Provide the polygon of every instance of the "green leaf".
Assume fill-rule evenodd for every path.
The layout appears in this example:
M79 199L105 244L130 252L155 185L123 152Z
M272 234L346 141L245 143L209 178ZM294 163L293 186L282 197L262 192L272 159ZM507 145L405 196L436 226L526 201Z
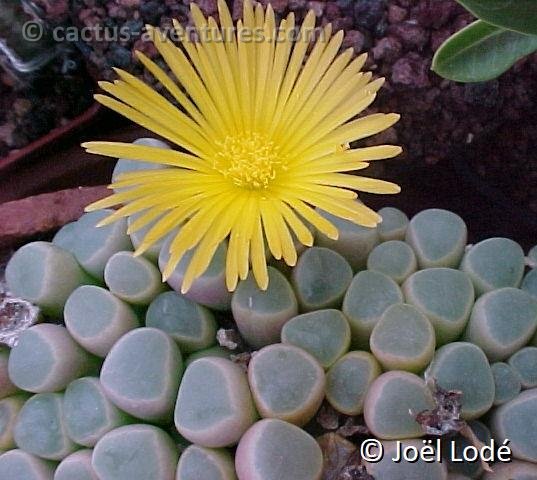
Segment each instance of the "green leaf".
M527 35L499 28L478 20L455 34L440 46L433 59L432 70L444 78L461 82L481 82L495 78L510 68L516 61L537 50L537 36Z
M480 19L486 22L499 27L524 33L537 35L537 0L457 0L462 5L474 15Z

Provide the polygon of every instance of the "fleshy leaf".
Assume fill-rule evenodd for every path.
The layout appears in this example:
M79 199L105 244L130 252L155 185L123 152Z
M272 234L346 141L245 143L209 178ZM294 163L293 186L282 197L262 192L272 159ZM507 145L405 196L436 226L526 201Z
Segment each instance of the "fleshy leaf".
M537 2L534 0L456 0L474 15L478 18L490 24L503 28L527 34L537 35Z
M517 61L537 49L537 36L527 35L493 26L482 21L478 20L455 34L442 44L434 56L432 66L433 71L445 78L461 82L481 82L493 79L506 71Z

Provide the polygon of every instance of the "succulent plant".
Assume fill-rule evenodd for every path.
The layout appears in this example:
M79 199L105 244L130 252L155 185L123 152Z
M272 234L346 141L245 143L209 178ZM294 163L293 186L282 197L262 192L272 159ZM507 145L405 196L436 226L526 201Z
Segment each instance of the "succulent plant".
M64 310L64 321L69 334L86 350L99 357L106 357L112 347L123 335L139 326L139 321L136 314L128 304L118 298L108 290L99 286L85 285L76 289L68 298Z
M100 375L100 382L107 397L118 407L133 416L147 421L168 423L171 419L183 370L183 362L181 352L172 338L162 331L154 328L138 328L126 334L114 345L104 361Z
M508 359L508 363L520 378L521 382L522 388L526 389L537 388L537 347L529 346L521 349L514 354Z
M104 211L86 213L70 227L68 231L56 238L56 244L73 254L80 265L87 273L100 282L104 282L104 272L106 264L110 257L118 252L132 250L132 244L127 232L127 221L124 219L113 224L96 228L106 217L113 213L112 209Z
M477 300L468 323L465 336L466 339L481 347L491 361L499 361L507 358L523 347L531 340L537 329L537 301L524 291L510 287L495 290L483 295Z
M45 242L33 242L25 245L16 252L7 264L5 275L8 288L13 294L32 302L41 308L43 312L51 316L61 316L65 303L70 294L79 286L92 282L71 253L51 243Z
M382 243L375 247L368 256L367 263L367 269L371 271L376 271L384 274L393 279L396 283L401 284L412 274L417 270L417 261L415 253L408 244L400 240L391 240Z
M39 480L263 480L332 478L328 465L332 449L356 448L363 432L381 441L387 458L395 451L397 439L409 448L419 446L426 432L445 426L423 424L423 415L443 407L438 392L458 396L449 422L465 422L480 441L510 439L515 461L485 473L480 463L381 462L356 464L348 457L344 467L379 480L457 480L473 478L527 480L537 469L534 420L537 416L537 300L533 295L531 273L521 274L521 249L507 239L484 240L465 251L466 227L457 214L435 209L423 211L410 220L398 209L382 209L386 223L374 229L340 224L342 240L303 250L293 268L267 267L268 287L262 291L251 274L240 281L232 294L225 285L225 243L216 253L208 270L183 294L181 288L186 264L180 263L167 282L173 291L163 291L155 252L139 258L126 249L115 251L94 245L105 283L98 287L84 271L96 267L85 256L82 264L71 254L74 226L67 227L55 237L55 243L30 247L52 253L78 271L77 281L55 294L54 284L42 283L49 297L29 298L42 303L46 317L63 318L65 326L43 322L26 330L13 350L0 350L0 450L0 477ZM454 435L456 453L469 444L466 436ZM330 439L314 437L333 430ZM444 452L453 447L446 438Z
M325 391L325 374L323 368L315 358L304 350L291 345L281 344L274 344L259 350L250 362L248 369L248 378L253 397L258 411L263 418L277 418L301 426L305 425L315 414L321 405Z
M110 292L119 298L130 304L146 306L159 294L165 290L161 280L161 274L157 267L144 257L135 257L131 251L120 251L111 256L107 261L104 272L104 280Z
M98 377L83 377L70 383L65 391L63 401L63 418L67 434L71 440L82 446L94 447L98 440L107 433L112 430L128 423L133 423L133 419L120 410L108 399Z
M178 395L175 410L175 425L180 434L190 441L209 448L219 448L231 446L237 444L244 433L255 421L257 416L247 379L244 372L240 367L229 360L216 357L206 357L195 361L189 365L185 372Z
M397 283L387 276L381 273L366 270L358 273L353 279L344 297L342 311L349 321L351 330L352 346L357 349L369 350L369 339L374 328L388 307L403 302L403 295Z
M262 292L256 284L254 279L250 277L240 283L233 295L231 306L232 312L238 328L243 337L254 347L259 348L279 341L283 325L298 313L298 304L296 296L288 280L279 271L272 267L268 267L269 286Z
M404 461L397 463L390 459L397 457L399 449L403 449L411 447L418 448L424 447L420 440L406 439L399 442L391 441L382 442L384 453L383 459L376 463L366 463L367 470L374 478L383 479L413 480L416 479L446 480L448 476L446 464L439 462L426 462L421 459L412 462Z
M537 438L535 435L535 424L537 416L537 389L530 389L523 392L512 400L502 405L492 413L490 423L492 432L495 439L509 439L511 449L515 458L531 462L537 463Z
M179 453L170 436L161 429L152 425L134 424L115 429L103 436L96 444L92 456L92 466L99 480L145 480L149 479L170 480L175 480L175 475Z
M45 480L53 480L56 464L50 461L46 461L34 455L19 449L14 449L0 455L0 478L10 479Z
M190 299L200 304L216 310L228 310L231 302L232 295L228 290L225 283L225 270L226 260L225 258L227 245L224 241L218 247L206 271L193 284L185 296ZM167 282L170 287L177 292L181 292L183 282L187 268L194 254L194 251L188 251L168 278ZM173 237L170 236L164 243L160 251L158 262L161 272L165 269L170 257L169 250Z
M457 268L463 256L467 238L467 228L463 220L453 212L439 209L428 209L419 213L412 218L406 230L405 240L413 249L417 257L420 269L439 267Z
M3 398L0 402L0 450L9 450L17 447L14 440L14 431L15 422L20 411L27 400L28 396L23 394Z
M212 449L203 447L196 445L190 445L181 454L177 468L176 480L197 480L202 478L208 480L237 480L233 458L227 450L223 449Z
M422 427L415 420L416 413L434 408L434 401L431 393L424 380L412 373L401 371L392 371L381 374L371 385L364 400L364 418L369 431L378 438L388 440L416 438L423 435Z
M418 373L425 369L433 357L436 344L435 331L430 321L421 311L411 305L405 304L396 304L388 308L373 329L370 339L370 347L371 351L385 370L403 370Z
M23 406L17 416L13 430L14 438L16 445L23 450L44 459L60 461L79 448L68 436L65 421L63 415L63 393L40 393L31 397Z
M22 333L17 344L11 351L8 366L9 377L14 384L22 390L34 393L53 392L62 390L72 381L91 372L97 365L96 359L79 346L69 334L66 328L59 325L44 323L32 327Z
M464 399L461 414L464 419L474 419L480 417L490 409L494 400L495 391L494 378L488 360L484 353L477 345L466 342L455 342L439 347L425 374L426 378L435 379L439 386L446 390L461 391Z
M350 325L341 311L333 309L325 309L298 315L287 321L282 330L281 335L282 343L295 345L311 354L326 370L349 350L351 339Z
M407 215L399 209L392 207L385 207L377 211L383 220L377 227L379 238L381 242L387 242L393 240L404 240L406 235L406 231L409 223L409 219Z
M327 373L326 380L326 398L335 410L347 415L352 416L362 414L365 397L372 383L382 372L379 362L371 353L363 351L353 351L346 354L330 367Z
M313 247L303 252L292 272L292 282L302 311L311 311L326 308L339 308L352 279L352 269L343 256L332 250L320 247Z
M478 243L469 248L464 257L461 264L461 269L469 274L474 284L478 296L493 290L505 287L518 287L522 279L524 272L524 253L521 247L515 242L506 238L490 238Z
M186 354L211 347L216 342L216 324L213 313L209 309L190 300L182 295L175 292L164 292L157 296L148 307L146 314L145 323L147 327L156 328L165 332L173 338L180 348L182 353Z
M277 419L265 419L256 423L244 434L237 448L235 460L237 473L240 480L278 480L282 479L305 480L321 480L323 462L321 449L312 437L296 426Z
M495 388L495 392L493 405L497 406L507 402L518 396L522 387L521 379L516 370L513 369L509 364L501 362L497 362L491 365L491 368L494 380Z
M54 474L54 480L99 480L91 464L93 451L89 449L82 449L73 453L64 459L62 461L57 467Z
M447 268L427 268L411 275L404 283L402 288L406 301L416 307L428 317L435 329L437 341L439 345L455 340L460 337L468 322L474 303L474 289L468 275L455 269Z
M18 392L18 388L13 383L9 376L8 367L9 363L10 351L6 348L0 348L0 399L2 399Z

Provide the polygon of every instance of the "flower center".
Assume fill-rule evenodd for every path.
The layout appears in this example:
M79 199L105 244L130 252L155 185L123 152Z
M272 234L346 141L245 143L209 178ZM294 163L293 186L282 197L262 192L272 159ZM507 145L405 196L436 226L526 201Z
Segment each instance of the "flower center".
M277 146L267 136L257 133L249 132L240 136L229 136L222 142L217 142L221 152L216 155L213 167L237 186L249 189L258 189L267 188L271 181L275 179L278 169L285 169Z

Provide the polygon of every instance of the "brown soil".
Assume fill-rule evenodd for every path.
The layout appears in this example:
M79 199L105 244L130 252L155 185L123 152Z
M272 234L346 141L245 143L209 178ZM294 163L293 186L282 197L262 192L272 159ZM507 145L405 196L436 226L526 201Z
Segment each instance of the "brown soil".
M432 57L439 45L453 33L472 21L472 17L454 0L260 0L264 4L271 3L280 19L292 10L300 20L310 8L315 11L321 24L332 23L335 28L346 30L345 47L353 46L358 51L370 51L369 68L387 80L375 106L376 110L400 112L403 118L394 129L383 134L383 140L401 144L405 149L404 157L377 167L387 169L382 175L397 178L409 168L421 165L442 167L452 163L477 188L486 188L495 198L503 198L508 208L521 206L529 214L537 214L537 162L534 155L537 129L537 56L532 56L520 62L500 79L480 84L459 84L442 79L430 70ZM111 29L125 27L132 32L140 31L145 23L167 27L175 17L184 23L189 23L188 5L193 0L168 0L164 3L153 0L74 0L71 21L81 26L96 25ZM155 48L135 37L128 41L106 43L95 40L84 45L84 51L97 78L113 78L112 65L126 68L152 81L133 60L133 49L141 49L150 56L157 58ZM205 14L217 16L217 0L195 0ZM236 19L240 16L243 0L228 0Z
M515 238L528 248L537 241L537 158L534 154L537 140L537 55L529 56L497 80L481 84L459 84L441 79L429 69L433 54L445 38L472 20L469 14L453 0L270 0L279 18L293 11L300 20L308 9L314 9L321 24L332 23L336 29L346 29L345 47L352 46L358 51L370 51L368 67L387 80L375 105L376 110L400 112L403 118L395 127L373 140L400 143L406 151L401 158L385 162L378 162L368 170L372 175L394 180L403 185L403 194L394 197L366 198L374 207L391 203L404 209L410 215L424 208L435 207L451 209L465 218L475 235L473 240L499 235ZM188 0L72 0L69 22L81 26L126 27L136 32L145 22L166 27L174 17L188 24ZM135 37L128 41L110 42L91 41L80 45L95 78L113 78L112 66L127 68L145 79L150 80L133 58L133 49L141 49L158 61L155 49ZM74 182L88 185L108 182L106 176L84 168ZM99 136L118 137L123 135L116 117L109 115ZM216 0L195 0L207 15L216 15ZM238 18L243 0L228 0ZM71 185L63 181L57 185L63 189ZM86 139L97 138L88 131ZM66 150L65 155L76 155Z

